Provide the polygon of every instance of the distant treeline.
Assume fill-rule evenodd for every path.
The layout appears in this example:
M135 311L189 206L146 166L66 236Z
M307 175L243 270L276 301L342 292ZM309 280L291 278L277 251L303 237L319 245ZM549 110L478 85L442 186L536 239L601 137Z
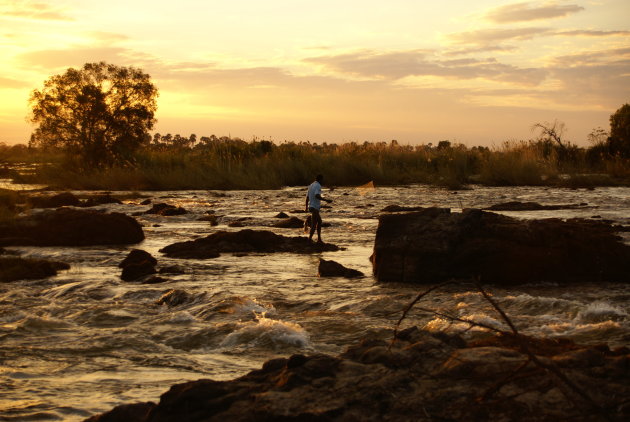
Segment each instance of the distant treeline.
M432 145L402 145L395 141L335 144L302 142L275 143L265 140L254 139L248 142L227 137L188 137L154 134L127 161L111 167L86 170L80 163L81 158L51 148L45 149L21 145L9 146L0 144L0 163L4 163L4 177L11 177L22 183L41 183L59 188L76 189L141 190L210 189L268 189L309 184L317 173L325 174L328 185L354 186L373 181L377 186L416 183L428 183L458 189L468 184L503 185L557 185L573 187L587 187L599 185L630 185L630 154L613 148L603 132L593 131L592 147L582 148L563 141L554 125L540 125L540 136L535 140L506 142L498 147L470 147L445 141ZM14 163L38 163L36 172L20 175L11 169Z

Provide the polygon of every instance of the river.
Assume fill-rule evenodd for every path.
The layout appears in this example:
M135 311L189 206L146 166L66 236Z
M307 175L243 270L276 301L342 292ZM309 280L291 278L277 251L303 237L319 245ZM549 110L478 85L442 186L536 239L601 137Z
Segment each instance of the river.
M323 191L333 202L331 208L323 210L324 240L346 249L314 255L280 254L224 254L216 259L190 260L166 258L158 249L177 241L190 240L220 230L240 230L226 224L241 219L243 226L294 236L304 235L301 229L270 228L279 211L303 218L305 188L288 188L270 191L206 191L140 192L146 198L184 207L189 213L179 216L138 215L147 239L138 245L110 247L12 247L6 249L30 256L70 262L72 268L48 279L0 284L0 420L80 420L123 403L154 401L173 384L202 378L231 379L260 366L266 360L295 353L338 353L367 334L388 339L404 308L425 287L374 283L369 262L380 212L387 205L451 207L454 211L472 207L480 208L506 201L534 201L543 204L587 204L577 209L502 213L520 218L575 217L608 219L618 224L630 225L630 188L567 189L531 187L476 187L472 190L452 191L420 185L377 188L373 190L344 188ZM509 288L487 287L523 333L540 336L567 337L583 343L630 347L630 284L577 283L568 286L541 283ZM479 293L464 286L452 286L427 295L417 306L439 310L498 327L505 326ZM178 265L183 273L164 275L166 282L148 285L121 281L118 265L133 247L146 250L158 259L158 267ZM454 323L414 309L401 326L417 325L429 330L460 332L469 337L484 334L466 324ZM319 257L362 271L366 277L354 279L316 277ZM140 205L143 197L97 208L131 214L148 210L152 205ZM176 306L156 303L170 289L186 292L187 300ZM219 217L219 227L198 219L209 210Z

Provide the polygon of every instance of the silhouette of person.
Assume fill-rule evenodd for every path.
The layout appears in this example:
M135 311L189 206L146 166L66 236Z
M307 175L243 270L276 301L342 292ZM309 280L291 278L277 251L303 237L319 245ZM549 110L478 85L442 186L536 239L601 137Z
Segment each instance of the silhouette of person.
M309 237L310 241L317 230L318 243L323 243L321 236L321 230L322 220L320 214L321 200L329 203L333 200L326 199L321 196L321 186L323 182L323 175L318 174L313 183L309 185L306 197L306 211L311 212L311 227Z

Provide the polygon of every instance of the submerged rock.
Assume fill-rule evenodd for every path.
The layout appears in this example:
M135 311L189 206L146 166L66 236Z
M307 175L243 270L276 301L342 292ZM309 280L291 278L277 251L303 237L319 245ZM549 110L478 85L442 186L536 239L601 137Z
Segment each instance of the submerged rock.
M0 245L45 246L78 246L99 245L132 244L140 242L144 239L144 233L139 223L133 218L121 213L105 213L89 210L69 208L61 208L54 210L50 210L24 217L18 218L8 223L0 224Z
M2 257L0 260L0 282L8 282L27 279L39 279L57 275L58 271L62 270L66 270L70 268L69 264L61 262L38 259L33 259L17 257Z
M144 212L144 214L155 214L163 216L170 216L183 215L189 212L184 208L164 203L153 204L152 208Z
M323 277L342 277L349 278L362 277L365 275L361 272L344 266L343 265L331 260L320 259L318 269L318 276Z
M258 252L263 253L285 252L302 253L313 253L327 251L336 251L340 249L336 245L325 243L320 244L309 241L306 237L289 237L280 235L267 231L245 229L235 232L219 231L202 238L191 241L174 243L163 248L159 251L170 257L179 258L191 258L202 259L218 257L221 252L238 253Z
M56 208L64 206L81 206L81 201L77 196L70 192L63 192L58 194L52 195L44 195L32 196L28 197L27 202L31 207L36 208Z
M466 343L461 337L432 334L413 328L402 331L395 343L367 339L336 357L323 354L290 356L267 361L261 368L231 381L198 380L175 385L162 395L157 404L151 402L119 406L104 414L91 417L89 422L212 421L426 421L517 420L529 422L559 420L582 422L597 420L626 421L630 416L630 407L626 403L630 390L627 380L630 373L630 349L612 351L605 346L585 347L569 342L534 339L522 336L497 336L480 343ZM556 370L579 387L578 393L554 374ZM538 366L525 351L523 345L546 367Z
M382 282L433 283L450 279L480 279L480 281L507 285L520 283L546 281L551 282L604 281L630 282L630 246L623 244L611 225L601 222L577 219L565 221L559 219L521 220L493 213L472 209L459 213L451 213L449 209L427 208L422 211L411 213L382 215L379 220L372 258L374 275Z

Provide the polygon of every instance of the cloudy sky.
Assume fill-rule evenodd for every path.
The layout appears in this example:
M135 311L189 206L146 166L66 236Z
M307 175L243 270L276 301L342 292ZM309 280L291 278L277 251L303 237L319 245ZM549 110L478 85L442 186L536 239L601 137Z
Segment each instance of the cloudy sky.
M294 0L0 0L0 143L26 142L33 128L27 121L29 94L51 76L96 60L140 68L150 74L160 93L155 131L160 133L210 135L313 142L386 141L415 144L449 140L466 144L496 146L508 140L530 139L533 123L558 120L566 123L568 140L587 146L586 136L595 127L609 128L608 117L623 104L630 102L630 0L591 0L518 2L490 0L322 0L316 1Z

